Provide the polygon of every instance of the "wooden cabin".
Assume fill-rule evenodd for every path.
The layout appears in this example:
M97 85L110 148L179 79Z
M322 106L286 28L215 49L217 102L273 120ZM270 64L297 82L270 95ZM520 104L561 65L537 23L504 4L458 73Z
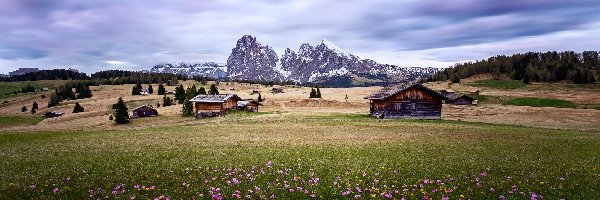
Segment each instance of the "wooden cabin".
M477 100L475 98L468 96L464 94L453 94L449 95L446 95L447 99L446 102L447 104L460 105L475 105L477 104Z
M407 83L399 85L385 88L364 98L370 100L370 114L375 117L382 118L399 118L422 119L441 119L442 105L442 101L447 99L446 97L435 91L421 84L415 83Z
M271 92L275 94L278 93L283 93L283 88L272 88Z
M138 118L151 117L158 116L158 111L155 109L150 105L143 105L133 109L132 114L132 118Z
M475 98L468 96L464 94L459 94L453 91L443 90L442 89L441 94L445 96L447 100L444 102L448 104L459 105L475 105L477 104L477 100Z
M237 102L237 109L249 112L258 112L258 108L260 104L258 101L251 99L245 99L247 100L242 100Z
M242 99L234 94L220 94L218 95L199 95L191 99L190 102L193 102L196 113L196 117L201 118L199 117L215 116L220 115L227 111L232 110L237 108L237 102Z

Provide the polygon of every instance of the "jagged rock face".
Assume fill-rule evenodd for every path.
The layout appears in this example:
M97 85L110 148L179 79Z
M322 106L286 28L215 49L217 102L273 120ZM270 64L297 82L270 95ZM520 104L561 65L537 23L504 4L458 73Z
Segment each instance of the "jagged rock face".
M289 76L284 77L290 80L300 83L312 82L325 79L331 77L342 76L352 74L370 74L376 76L382 75L390 80L401 80L415 77L406 68L390 65L380 64L372 60L366 59L361 59L353 54L347 53L327 40L323 40L323 42L315 47L308 44L302 44L297 53L289 49L286 50L281 60L281 68L289 72Z
M222 78L227 76L227 67L223 64L212 62L207 62L205 63L194 64L178 63L170 63L157 65L150 69L149 73L165 73L182 74L187 75L191 77L196 76L202 76L216 78Z
M235 80L254 80L277 81L284 81L284 76L276 69L280 67L278 64L278 56L273 49L268 46L261 45L253 36L246 35L237 41L236 47L232 49L232 52L227 61L228 75L229 78Z

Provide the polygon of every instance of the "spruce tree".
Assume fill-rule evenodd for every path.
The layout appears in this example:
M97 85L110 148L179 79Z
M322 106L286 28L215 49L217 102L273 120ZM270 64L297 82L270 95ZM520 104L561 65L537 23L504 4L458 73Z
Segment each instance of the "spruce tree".
M112 107L115 111L115 122L119 124L125 124L129 123L129 118L128 109L125 103L121 97L120 96L117 103L112 106L114 107Z
M183 103L186 97L185 90L183 86L184 85L181 85L176 88L175 97L176 101L177 100L179 104Z
M258 98L258 102L262 102L263 100L261 95L259 92Z
M316 95L315 93L316 98L321 98L321 93L319 87L316 87Z
M219 93L218 89L215 84L212 84L210 87L209 91L208 93L212 95L218 95Z
M311 91L309 95L309 98L316 98L316 92L314 88L311 88Z
M182 112L183 116L193 116L194 112L193 114L193 106L192 102L189 101L191 100L186 99L184 102L182 109Z
M28 109L27 110L26 106L23 106L21 110L22 112L26 112Z
M164 94L163 101L163 107L166 107L171 106L171 98L170 98L165 95Z
M75 105L74 110L73 108L73 113L77 113L84 112L84 108L77 102Z
M52 94L49 99L48 106L48 107L52 107L56 106L60 103L60 99L58 95L56 94Z
M153 94L153 89L152 85L149 85L148 88L148 92L149 94Z
M199 94L198 93L198 92L194 84L192 84L192 86L187 89L186 92L186 99L190 100Z
M206 95L207 93L204 87L200 87L198 91L198 94L201 94Z
M135 85L132 89L132 95L141 95L141 92L142 88L141 83L140 85L139 83Z
M159 84L158 89L158 95L165 95L166 93L165 86L164 88L163 84Z
M37 102L33 102L32 107L33 110L39 109Z
M160 108L161 105L159 101L156 106L158 107L156 108Z

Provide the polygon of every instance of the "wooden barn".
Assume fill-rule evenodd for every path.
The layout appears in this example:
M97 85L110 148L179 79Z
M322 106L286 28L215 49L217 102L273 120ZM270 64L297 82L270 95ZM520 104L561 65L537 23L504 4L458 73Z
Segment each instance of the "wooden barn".
M196 113L196 117L200 117L215 116L220 115L227 111L236 109L237 105L237 102L241 100L237 95L233 94L220 94L218 95L199 95L191 99L190 102L193 102Z
M149 105L143 105L133 109L132 114L132 118L138 118L151 117L158 116L158 111L151 106Z
M475 105L477 104L477 100L475 98L468 96L464 94L449 94L451 95L446 95L447 98L446 102L447 104L460 105Z
M459 94L453 91L449 90L443 90L442 89L441 94L445 96L447 100L445 101L447 104L460 105L475 105L477 104L477 100L476 99L465 94Z
M272 87L271 92L275 94L278 93L283 93L283 88L273 88Z
M445 96L421 84L415 83L406 83L404 84L385 88L370 95L364 98L370 100L370 112L372 116L380 118L399 118L422 119L441 119L442 105L442 100L447 100Z
M242 100L237 102L237 109L249 112L258 112L258 108L260 104L258 101L251 99L245 99L247 100Z

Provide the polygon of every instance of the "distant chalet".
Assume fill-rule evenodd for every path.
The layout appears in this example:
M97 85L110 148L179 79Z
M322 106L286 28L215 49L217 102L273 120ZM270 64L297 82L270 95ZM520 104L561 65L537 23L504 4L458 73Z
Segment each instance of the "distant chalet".
M448 99L445 101L447 104L460 105L476 105L477 103L476 99L465 94L457 94L456 92L448 90L442 90L441 93L443 95Z
M199 95L191 99L190 102L194 103L194 107L196 112L196 118L206 117L217 116L222 114L227 111L236 109L238 101L242 99L234 94L220 94L218 95Z
M382 118L398 118L421 119L441 119L442 102L447 99L445 96L421 84L413 83L407 83L399 85L385 88L364 98L370 100L370 114L375 117Z
M132 117L134 118L138 118L151 117L158 116L158 111L151 106L149 105L143 105L133 109Z

